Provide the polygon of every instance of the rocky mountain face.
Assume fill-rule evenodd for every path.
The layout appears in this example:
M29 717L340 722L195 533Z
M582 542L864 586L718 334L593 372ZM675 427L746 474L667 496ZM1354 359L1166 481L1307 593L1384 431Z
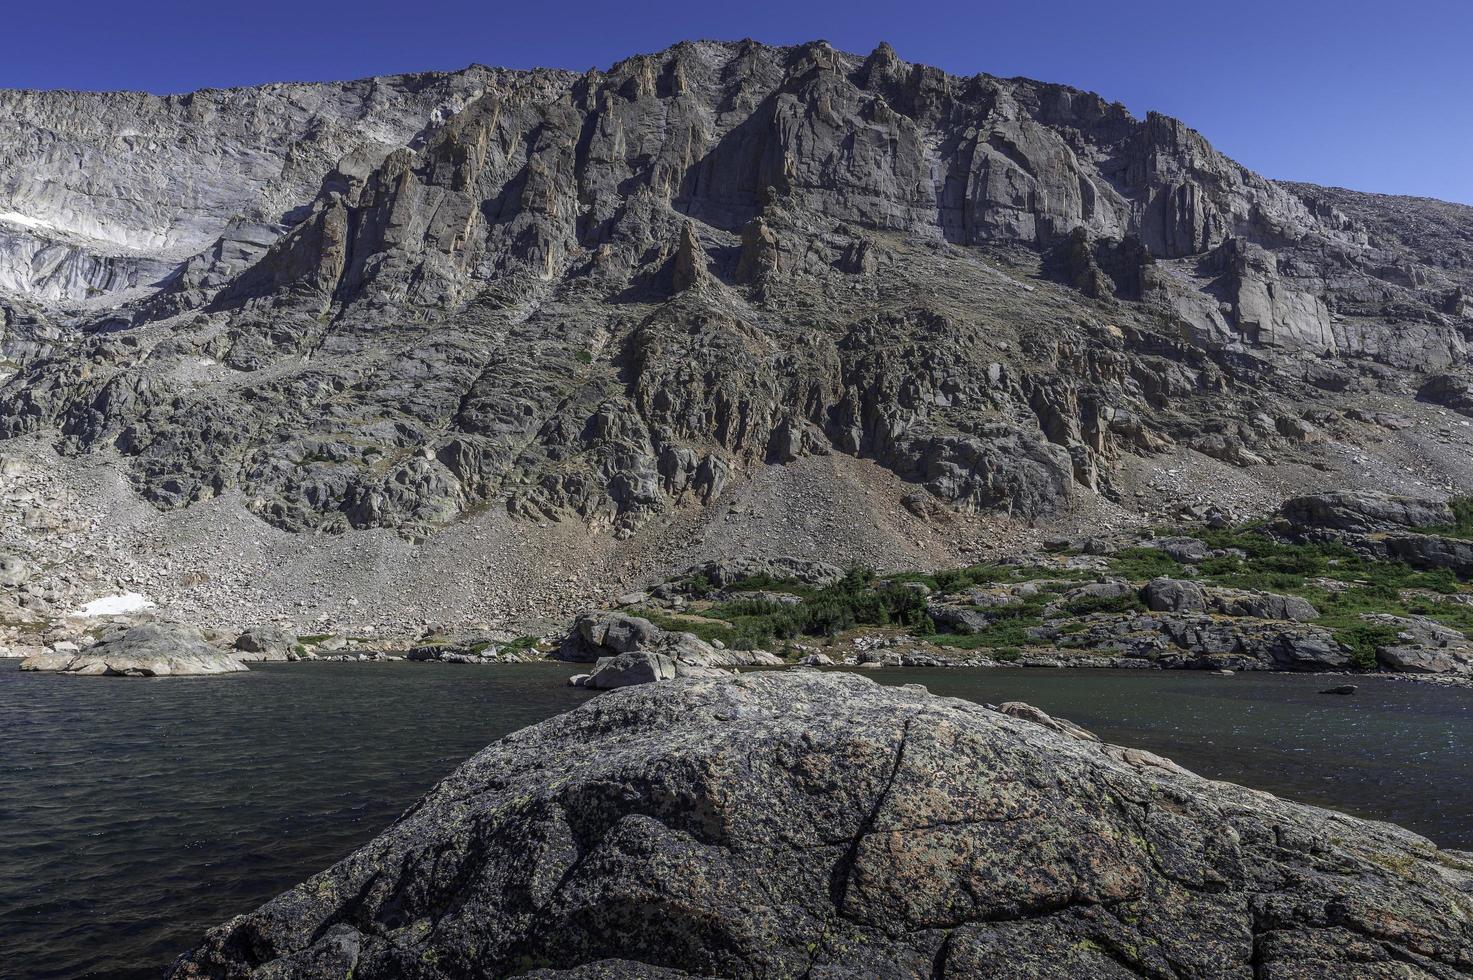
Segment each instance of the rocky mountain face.
M1288 802L1228 783L1204 780L1151 753L1102 744L1087 732L1017 702L995 709L930 695L916 685L887 689L856 675L810 673L667 682L605 693L574 711L513 734L477 754L365 847L257 910L220 925L172 967L174 978L487 977L643 978L804 976L813 978L1460 977L1473 970L1473 858L1394 827Z
M1348 483L1347 472L1446 490L1470 478L1457 447L1412 445L1418 423L1468 411L1467 342L1473 323L1473 208L1269 182L1226 158L1181 122L1154 114L1143 120L1091 93L1021 79L963 78L902 61L887 45L862 58L816 43L790 48L699 41L589 72L471 70L323 85L288 85L177 96L0 93L0 352L0 434L46 441L65 454L114 460L146 502L166 510L227 496L279 529L336 531L379 527L419 536L491 507L533 524L576 521L623 538L720 498L773 466L844 455L896 476L908 510L1046 519L1093 499L1136 514L1173 502L1130 473L1203 455L1271 492Z

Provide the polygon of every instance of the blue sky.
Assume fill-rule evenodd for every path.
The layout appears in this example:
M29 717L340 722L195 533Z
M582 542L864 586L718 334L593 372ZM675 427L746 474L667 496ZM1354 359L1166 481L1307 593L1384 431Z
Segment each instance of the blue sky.
M1224 151L1267 176L1473 202L1473 0L1301 0L1210 2L1199 0L1073 0L876 3L749 0L499 3L486 0L188 0L75 0L71 4L15 3L4 14L0 87L141 89L162 93L281 80L332 79L480 63L511 66L604 67L629 54L658 50L682 38L752 38L776 44L824 38L837 47L865 53L887 39L902 57L962 74L1024 75L1094 90L1140 114L1152 109L1181 117Z

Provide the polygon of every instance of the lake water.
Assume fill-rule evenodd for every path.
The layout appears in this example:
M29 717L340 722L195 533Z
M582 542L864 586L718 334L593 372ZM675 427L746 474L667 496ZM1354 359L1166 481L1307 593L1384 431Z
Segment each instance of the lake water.
M585 701L589 693L562 685L571 668L553 664L500 665L338 664L257 665L249 674L203 679L122 680L19 673L13 663L0 663L0 976L22 978L155 977L209 926L254 907L365 842L470 754L499 736ZM987 702L1024 700L1084 725L1111 741L1153 749L1204 775L1235 780L1288 796L1406 825L1446 846L1473 847L1473 691L1365 679L1354 697L1321 696L1328 678L1285 675L1211 676L1181 671L879 670L870 676L884 683L924 683L935 693Z

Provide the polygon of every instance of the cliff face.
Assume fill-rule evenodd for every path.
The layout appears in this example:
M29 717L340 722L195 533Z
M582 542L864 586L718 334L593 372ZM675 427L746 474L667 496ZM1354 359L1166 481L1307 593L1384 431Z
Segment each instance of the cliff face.
M495 73L473 68L461 73L387 77L340 84L281 84L162 97L139 93L0 91L0 289L63 304L88 299L102 300L133 287L154 287L189 257L209 251L221 276L241 271L259 256L261 249L301 216L294 213L315 196L325 175L339 165L373 166L392 149L419 141L439 121L479 93Z
M626 60L604 73L491 71L155 97L20 93L1 95L0 224L0 288L7 290L4 350L17 372L0 390L0 432L51 433L66 452L117 449L142 496L164 509L236 492L264 519L286 528L435 527L487 502L539 520L575 518L625 535L681 503L706 504L761 465L838 452L876 462L948 507L1039 518L1088 493L1123 501L1121 463L1189 448L1235 466L1306 461L1326 441L1374 455L1389 437L1384 422L1354 408L1372 396L1409 400L1426 372L1464 372L1473 313L1473 209L1272 183L1229 161L1183 124L1155 114L1142 121L1093 94L1024 80L953 76L902 61L886 45L862 58L817 43L794 48L700 42Z

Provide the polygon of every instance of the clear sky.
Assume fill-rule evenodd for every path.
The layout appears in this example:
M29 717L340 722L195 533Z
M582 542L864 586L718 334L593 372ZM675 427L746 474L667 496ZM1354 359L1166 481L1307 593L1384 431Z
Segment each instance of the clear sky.
M902 57L962 74L1023 75L1094 90L1140 114L1153 109L1183 118L1225 152L1265 175L1391 193L1416 194L1473 204L1473 0L1035 0L945 0L812 2L760 0L579 0L502 3L486 0L56 0L7 4L0 25L0 87L146 90L163 93L282 80L317 80L426 69L454 69L474 62L503 66L604 67L630 54L659 50L680 39L753 37L774 44L824 38L838 48L864 53L887 39Z

